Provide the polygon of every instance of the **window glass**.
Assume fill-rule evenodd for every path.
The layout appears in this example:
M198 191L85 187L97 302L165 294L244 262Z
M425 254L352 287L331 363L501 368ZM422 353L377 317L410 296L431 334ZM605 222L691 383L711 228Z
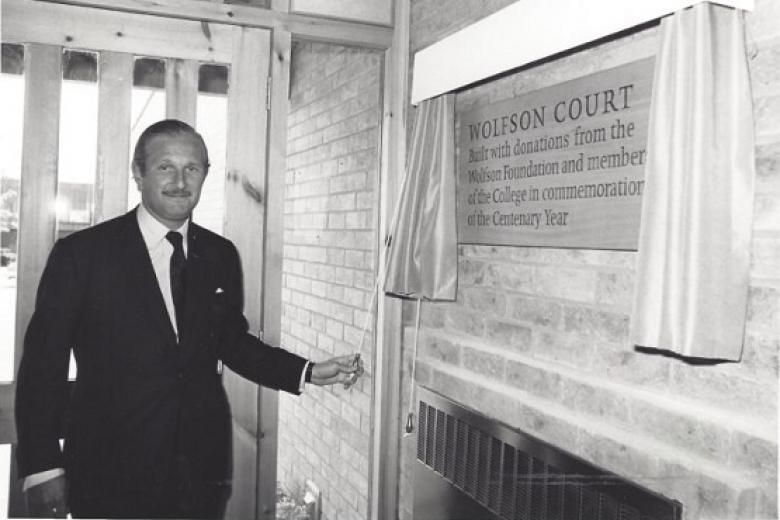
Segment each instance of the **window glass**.
M98 93L97 80L97 57L94 53L66 50L63 56L63 78L61 100L57 198L56 199L57 223L57 237L61 238L93 224L94 212L94 196L96 165Z
M200 201L193 213L193 220L200 225L218 234L223 234L224 218L226 140L227 122L227 106L228 66L208 64L200 66L199 75L199 90L197 98L197 120L196 129L203 137L209 152L210 168L202 189Z

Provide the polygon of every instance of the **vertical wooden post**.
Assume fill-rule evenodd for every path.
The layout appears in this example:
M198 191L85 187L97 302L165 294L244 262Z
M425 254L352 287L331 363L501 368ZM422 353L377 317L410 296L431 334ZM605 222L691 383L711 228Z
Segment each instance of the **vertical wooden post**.
M168 59L166 65L165 79L166 97L166 117L181 120L195 127L197 116L197 100L199 65L198 61L179 59Z
M228 94L228 116L225 203L225 236L232 240L240 251L243 273L245 297L244 311L252 331L261 331L263 326L263 246L265 233L267 120L266 97L268 82L270 46L270 32L262 29L235 27L230 87ZM226 370L224 376L224 383L230 399L234 423L234 459L233 494L228 505L227 518L258 518L257 505L257 438L261 436L258 429L258 391L255 385ZM263 472L273 472L275 482L275 458L273 464L264 461Z
M277 347L281 341L282 280L285 180L286 162L288 99L291 57L291 33L278 26L272 31L270 110L268 140L268 170L266 188L266 229L264 249L264 283L263 306L264 339L268 343ZM259 518L270 520L275 518L276 487L278 456L278 393L261 388L259 395L258 429L263 432L258 451L258 486L257 490ZM290 0L274 0L271 5L275 10L286 11Z
M7 512L8 518L16 518L28 516L27 506L22 488L23 484L23 479L18 478L18 467L16 461L16 452L17 448L15 444L11 448L10 480L8 494L8 510Z
M131 97L134 59L130 53L100 52L98 68L99 95L97 143L97 169L95 191L96 206L95 210L96 222L101 222L120 215L126 212L129 168L129 157L131 117Z
M384 296L383 287L379 287L376 330L375 375L372 442L370 519L398 518L400 443L402 433L401 418L401 401L402 339L401 300ZM385 52L383 81L384 85L381 154L379 217L379 256L377 260L379 279L384 282L386 270L385 240L389 232L405 168L406 144L406 116L408 103L409 31L410 0L395 0L393 45Z
M29 44L25 53L25 99L22 162L18 262L16 332L14 373L17 373L22 351L24 334L34 309L37 286L49 253L54 243L56 227L56 208L60 107L62 75L62 46Z

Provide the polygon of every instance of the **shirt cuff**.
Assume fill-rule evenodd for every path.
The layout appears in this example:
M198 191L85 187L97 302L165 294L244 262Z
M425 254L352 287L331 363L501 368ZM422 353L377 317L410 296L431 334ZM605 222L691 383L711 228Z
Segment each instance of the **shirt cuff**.
M303 369L301 373L299 385L299 392L301 393L304 391L305 387L305 377L308 367L309 366L311 362L307 361L305 365L304 364Z
M52 468L54 469L46 470L41 472L28 475L24 480L22 489L24 493L30 488L48 481L65 474L64 468Z

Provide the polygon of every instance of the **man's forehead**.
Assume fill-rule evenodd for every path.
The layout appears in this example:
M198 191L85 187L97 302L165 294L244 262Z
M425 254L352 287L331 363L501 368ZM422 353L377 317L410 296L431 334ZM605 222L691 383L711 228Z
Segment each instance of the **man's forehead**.
M156 145L173 146L177 144L195 144L200 145L200 141L195 135L187 133L175 133L173 134L158 134L153 136L147 141L147 145L158 144Z
M176 152L179 153L184 150L197 150L202 160L205 161L206 153L205 146L197 136L185 133L179 133L175 134L158 134L149 139L146 144L146 151L157 155Z

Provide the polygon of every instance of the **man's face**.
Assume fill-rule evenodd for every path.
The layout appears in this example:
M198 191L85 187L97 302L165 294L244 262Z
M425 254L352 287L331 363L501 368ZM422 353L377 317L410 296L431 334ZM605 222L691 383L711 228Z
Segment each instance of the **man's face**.
M188 134L156 135L146 143L144 165L133 164L134 179L141 194L142 202L152 215L171 229L179 228L187 219L198 202L207 170L205 151L197 137Z

